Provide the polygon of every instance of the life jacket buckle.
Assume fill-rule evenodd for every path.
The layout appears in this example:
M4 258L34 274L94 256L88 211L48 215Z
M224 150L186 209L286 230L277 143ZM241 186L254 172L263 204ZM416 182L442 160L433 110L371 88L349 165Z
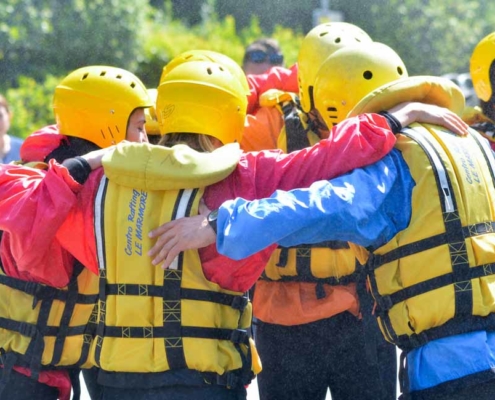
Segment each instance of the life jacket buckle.
M32 309L36 308L37 305L40 300L46 300L44 299L54 298L55 296L56 289L36 282L29 281L25 283L25 292L33 296L33 300Z
M38 332L35 325L30 324L28 323L22 322L18 325L20 325L19 330L19 334L30 338L34 338L37 334Z
M249 302L249 298L246 296L235 296L231 304L231 306L233 309L241 311L241 312L244 311L247 306Z
M231 335L230 337L230 341L235 344L247 344L249 340L249 335L246 330L238 329L234 329L236 330L233 330Z
M217 384L222 386L226 386L228 388L235 388L239 386L240 384L240 379L237 375L232 372L227 372L222 375L217 375Z
M394 304L391 298L391 296L387 295L383 296L378 296L376 297L376 301L378 306L376 310L377 314L382 314L386 312L392 308Z
M423 346L429 342L429 339L425 332L422 332L418 334L414 334L409 337L409 340L411 344L412 348L417 348Z

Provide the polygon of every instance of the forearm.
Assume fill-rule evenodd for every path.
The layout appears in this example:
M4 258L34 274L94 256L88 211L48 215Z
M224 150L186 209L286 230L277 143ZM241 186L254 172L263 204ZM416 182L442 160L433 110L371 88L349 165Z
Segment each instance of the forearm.
M396 141L395 137L384 117L376 114L366 114L344 121L332 129L329 138L321 141L315 145L289 154L271 153L246 153L246 164L239 167L255 171L253 181L256 185L256 192L254 198L267 197L277 189L286 190L308 186L317 180L330 179L348 172L354 169L368 165L380 159L391 151ZM270 171L269 175L265 171Z
M317 182L308 189L298 189L288 192L277 191L270 198L248 202L239 198L225 203L219 208L218 221L217 248L220 253L234 259L241 259L265 248L274 243L286 246L308 243L315 243L327 240L339 240L350 241L363 246L375 245L386 242L399 230L406 226L410 216L410 196L413 184L409 174L397 170L397 163L401 163L401 156L395 151L383 160L371 166L356 170L349 174L329 181ZM396 202L400 197L400 210Z
M45 253L55 239L57 230L64 222L66 217L76 203L77 193L82 186L72 178L68 169L52 161L49 165L49 170L43 171L24 167L0 168L0 229L9 233L12 246L12 254L18 263L20 269L27 268L42 262L45 258Z

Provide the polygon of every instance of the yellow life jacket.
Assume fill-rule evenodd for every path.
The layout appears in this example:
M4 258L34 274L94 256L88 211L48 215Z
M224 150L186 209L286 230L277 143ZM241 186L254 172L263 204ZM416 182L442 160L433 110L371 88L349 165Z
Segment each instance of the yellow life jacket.
M152 265L147 252L155 242L146 235L152 229L168 221L185 216L197 215L203 189L195 187L209 185L227 177L237 165L240 153L238 145L228 145L212 153L198 153L186 146L176 146L171 149L146 145L119 146L111 157L104 160L105 175L101 182L95 204L95 225L100 275L100 290L97 335L90 357L102 371L138 374L141 380L150 382L177 370L195 370L224 381L229 386L247 384L260 369L253 366L252 358L258 364L256 351L248 333L251 322L251 305L245 294L222 289L218 284L208 281L204 275L198 253L192 250L181 253L168 270ZM168 179L156 178L167 173ZM184 170L189 170L189 179L184 174Z
M280 247L274 252L267 265L261 279L272 281L288 282L295 281L316 283L316 297L321 298L326 296L321 284L337 285L346 284L356 280L356 258L346 242L332 241L308 245L301 245L288 248ZM284 116L284 126L278 138L278 148L286 152L297 150L316 144L320 141L319 135L312 130L313 128L307 115L300 107L298 98L292 93L284 92L273 89L264 93L260 98L260 105L267 107L276 107Z
M412 196L412 215L408 227L378 249L373 249L366 265L371 292L376 302L376 313L380 327L386 339L407 350L426 344L430 340L482 329L495 330L495 242L495 161L488 143L473 129L467 137L459 137L442 128L429 125L413 124L399 135L396 147L400 150L416 184ZM380 90L383 100L375 93L364 99L354 112L369 112L388 108L403 101L421 101L448 107L458 113L463 109L462 95L459 89L437 77L414 77L395 82Z
M385 245L374 251L368 262L370 284L377 306L376 311L381 329L388 340L406 349L423 345L429 340L495 326L495 290L495 217L494 160L488 145L477 132L472 131L468 138L461 138L432 126L421 126L414 124L414 129L407 129L398 137L397 148L401 151L416 184L412 199L412 216L408 228L398 234ZM430 200L425 203L424 196L429 196Z
M298 97L293 93L289 92L285 92L275 89L271 89L260 96L260 106L265 107L274 107L283 115L284 121L284 125L277 139L277 147L287 153L314 145L320 141L319 135L312 130L311 123L307 115L301 109Z
M31 369L33 378L37 379L39 371L56 367L88 367L87 358L96 327L96 308L98 292L98 277L76 261L72 278L65 288L55 288L39 283L26 281L8 276L1 269L0 274L0 341L0 350L7 355L5 364L24 366ZM45 170L47 164L41 163L28 165Z

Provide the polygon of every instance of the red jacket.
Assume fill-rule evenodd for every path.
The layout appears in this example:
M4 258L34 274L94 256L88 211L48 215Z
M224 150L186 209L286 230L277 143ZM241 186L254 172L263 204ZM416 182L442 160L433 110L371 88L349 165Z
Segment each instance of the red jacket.
M51 257L44 263L39 265L39 268L30 267L29 271L17 268L17 261L14 257L11 251L12 242L10 232L5 232L0 243L0 252L5 271L7 275L28 281L33 281L51 284L55 281L51 279L44 279L50 273L49 269L51 265L70 272L75 258L69 253L57 244L50 244L47 253ZM55 149L68 140L65 136L59 134L58 129L56 125L51 125L43 128L33 133L25 140L21 148L21 159L26 162L42 161ZM71 382L67 371L62 370L40 371L38 381L58 389L60 400L69 400L71 392ZM7 213L6 217L16 220L22 220L27 217L21 213L17 213L17 204L15 198L11 200L11 211ZM15 370L27 376L31 375L30 369L19 367L14 367ZM31 245L37 246L36 238L32 237L34 240L32 244L27 244L26 249ZM5 208L9 207L6 201ZM44 245L43 242L38 245Z
M0 229L10 233L9 252L13 257L2 257L7 275L23 274L23 279L31 279L60 287L65 286L70 279L72 264L64 261L65 249L93 272L98 272L93 225L93 200L103 169L95 170L84 185L80 185L72 179L66 168L51 160L48 172L18 166L0 165ZM217 208L223 201L237 197L251 199L269 196L276 189L287 190L298 187L306 187L316 180L327 179L347 172L354 168L370 164L379 159L389 152L395 143L395 139L384 117L374 114L369 114L346 120L331 130L329 139L323 140L313 147L289 154L284 154L280 151L267 151L243 154L236 170L225 180L205 189L204 200L209 209ZM255 283L274 247L252 257L238 262L221 257L213 246L199 251L206 277L226 289L245 292Z
M299 89L297 75L298 69L297 64L292 65L289 69L281 67L272 67L266 74L248 75L247 76L250 89L250 94L248 97L248 103L247 114L255 114L259 107L259 97L265 92L270 89L278 89L287 92L299 93Z

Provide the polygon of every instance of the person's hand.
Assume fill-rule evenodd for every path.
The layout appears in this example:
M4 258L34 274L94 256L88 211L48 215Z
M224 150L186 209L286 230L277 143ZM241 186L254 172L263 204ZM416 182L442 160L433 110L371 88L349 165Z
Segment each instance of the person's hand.
M164 224L148 233L150 238L158 238L154 246L149 250L148 255L154 257L152 261L153 265L157 265L161 263L163 269L169 268L175 258L183 251L205 247L216 242L216 234L212 228L208 223L206 215L199 215L192 217L185 217Z
M445 108L428 104L413 102L409 102L407 103L402 103L388 110L388 112L397 118L403 127L404 127L414 122L434 124L442 126L460 136L464 136L467 134L468 126L461 118L451 111Z
M82 156L88 163L90 166L92 170L94 170L101 167L102 165L102 159L104 155L114 150L115 146L111 146L106 148L93 151Z

